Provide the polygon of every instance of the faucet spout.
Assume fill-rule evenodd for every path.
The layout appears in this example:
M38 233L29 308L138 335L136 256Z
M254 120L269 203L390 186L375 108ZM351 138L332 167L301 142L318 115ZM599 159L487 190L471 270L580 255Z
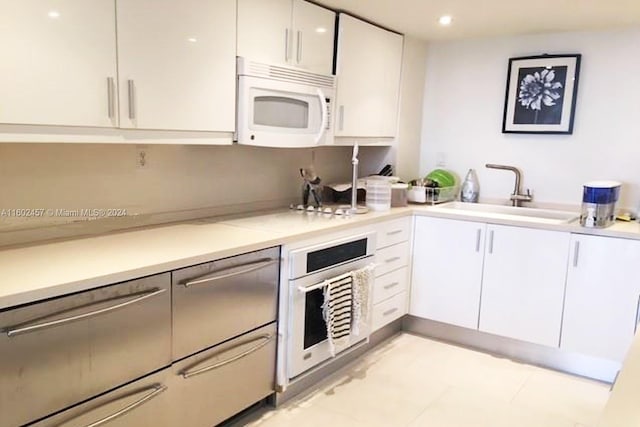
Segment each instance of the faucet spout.
M529 189L525 195L521 191L521 171L517 168L513 166L497 164L489 164L484 165L488 168L495 169L506 170L514 172L515 176L515 180L514 191L510 196L513 206L520 206L522 201L530 202L533 198Z

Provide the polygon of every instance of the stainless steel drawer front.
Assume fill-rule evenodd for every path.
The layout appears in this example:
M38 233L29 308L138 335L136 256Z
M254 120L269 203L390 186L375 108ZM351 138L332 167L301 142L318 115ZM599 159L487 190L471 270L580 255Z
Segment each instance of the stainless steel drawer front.
M140 426L167 427L175 427L169 419L171 403L167 384L171 374L169 367L159 372L141 379L111 392L36 423L33 427L136 427Z
M275 380L276 326L275 322L178 362L172 366L173 374L168 384L171 403L173 426L208 427L215 425L273 393Z
M277 306L277 293L279 278L280 248L271 248L191 267L173 272L172 280L173 288L173 359L178 360L204 349L276 320Z
M40 418L168 365L171 361L171 333L170 274L166 273L129 282L114 285L0 312L0 409L0 426L16 426Z

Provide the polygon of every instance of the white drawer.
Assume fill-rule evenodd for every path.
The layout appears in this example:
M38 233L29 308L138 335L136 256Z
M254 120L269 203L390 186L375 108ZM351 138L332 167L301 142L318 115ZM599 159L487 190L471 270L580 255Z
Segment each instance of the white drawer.
M373 306L372 327L372 332L399 318L407 313L407 292L402 292Z
M405 242L381 249L376 252L376 268L375 273L377 277L392 271L408 265L409 255L409 242Z
M375 281L373 299L373 303L376 304L397 294L406 291L408 278L408 267L403 267L389 273L376 277Z
M411 227L411 217L406 217L381 223L377 225L377 248L380 249L402 242L409 240Z

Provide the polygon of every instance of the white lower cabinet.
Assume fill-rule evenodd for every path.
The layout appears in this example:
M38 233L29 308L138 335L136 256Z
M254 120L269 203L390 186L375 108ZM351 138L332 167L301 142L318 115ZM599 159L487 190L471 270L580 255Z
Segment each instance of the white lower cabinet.
M480 301L485 233L486 225L482 223L427 217L416 217L415 225L411 287L411 298L409 311L411 315L473 329L477 329Z
M640 241L606 237L579 235L572 235L570 263L568 269L565 307L562 332L561 349L615 361L622 362L633 339L637 324L640 290L640 283L635 279L640 258Z
M495 225L488 225L484 264L479 330L490 333L548 346L559 347L566 272L570 237L570 233L527 228Z
M411 218L402 218L383 222L376 225L377 237L377 248L375 258L376 267L375 272L375 280L373 289L371 318L372 322L372 332L407 314L410 254Z

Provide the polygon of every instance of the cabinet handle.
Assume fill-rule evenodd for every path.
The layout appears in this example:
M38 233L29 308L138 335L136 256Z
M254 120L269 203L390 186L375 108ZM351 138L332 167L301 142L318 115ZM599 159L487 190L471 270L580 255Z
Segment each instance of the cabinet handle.
M129 112L128 116L130 120L135 120L136 118L136 106L135 85L134 80L130 79L128 81L128 96Z
M476 243L476 252L478 252L480 251L481 233L481 229L479 229L477 230Z
M402 233L402 231L404 230L401 229L392 231L386 233L388 237L389 236L395 235L401 233Z
M289 28L285 28L285 62L289 62L290 56L290 32Z
M263 341L262 342L235 356L217 363L198 369L192 370L188 370L188 368L180 374L185 379L213 370L226 365L249 355L267 345L274 337L274 335L268 334L264 334L255 338L242 342L237 345L211 356L211 358L219 356L232 350L244 345L259 341Z
M344 120L345 116L344 109L345 111L344 105L340 105L339 108L339 130L342 131L344 130Z
M143 391L151 390L151 392L145 395L138 400L126 406L120 410L88 425L85 427L98 427L108 423L113 420L126 414L134 410L140 406L154 398L160 394L167 390L167 386L160 384L155 384ZM110 401L106 403L110 403L114 400L110 400ZM79 416L85 415L87 413L84 413ZM127 397L129 395L125 395L123 398Z
M297 62L299 65L302 61L302 31L297 31Z
M635 323L634 328L634 335L637 329L638 323L640 323L640 296L639 296L636 309Z
M386 258L385 263L391 263L397 261L401 259L401 257L393 257L391 258L387 259Z
M393 282L389 284L382 287L386 290L393 288L399 285L401 283L399 282Z
M580 242L576 240L574 248L573 267L577 267L578 266L579 254Z
M108 103L108 115L109 119L113 119L115 116L115 83L113 77L107 77Z
M488 253L491 254L493 253L494 232L494 230L490 230L489 235L489 244Z
M147 291L116 297L91 303L91 305L101 304L110 301L137 296L136 298L111 306L101 309L60 319L41 323L31 322L25 323L8 328L6 331L7 336L11 337L65 324L108 313L143 301L147 299L166 292L166 289L155 288ZM48 318L57 316L69 310L52 314L37 320L41 321Z
M268 259L262 259L257 261L229 267L191 279L182 284L184 287L188 287L201 284L208 283L253 272L262 269L280 262L280 258L276 259L266 258ZM243 268L240 270L237 268Z
M396 307L393 308L388 310L384 312L383 311L383 316L387 316L392 314L397 311L398 311L398 308Z

